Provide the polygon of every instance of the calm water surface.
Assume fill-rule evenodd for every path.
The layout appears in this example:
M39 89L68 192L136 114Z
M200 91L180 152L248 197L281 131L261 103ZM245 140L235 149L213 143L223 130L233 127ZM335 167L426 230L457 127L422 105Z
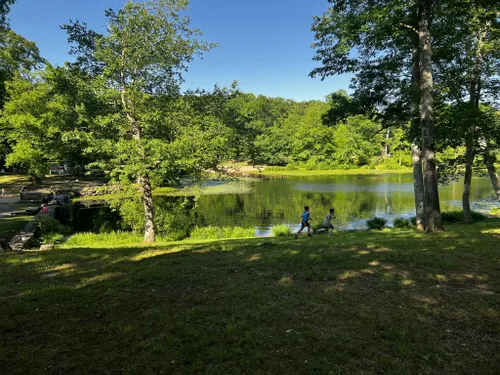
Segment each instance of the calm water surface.
M383 217L389 220L389 226L396 217L414 217L413 183L411 174L398 175L358 175L291 177L286 179L276 179L265 181L244 181L227 183L227 194L204 195L198 199L196 211L196 221L199 226L232 226L255 227L259 235L266 235L272 226L279 224L287 224L295 229L300 223L300 218L304 205L310 206L314 225L321 221L331 206L336 209L337 218L333 224L340 229L354 229L366 227L366 220L375 216ZM487 210L496 204L491 184L487 178L474 178L471 197L474 210ZM458 182L445 186L440 186L441 205L443 209L461 206L462 183Z

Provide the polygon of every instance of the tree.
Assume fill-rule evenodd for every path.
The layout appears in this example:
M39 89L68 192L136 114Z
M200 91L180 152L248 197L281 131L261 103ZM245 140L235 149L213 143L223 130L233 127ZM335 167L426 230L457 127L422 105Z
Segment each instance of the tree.
M353 83L356 94L364 105L375 109L381 116L383 122L388 124L412 118L415 106L411 105L417 95L412 95L413 87L419 85L420 115L420 126L422 133L424 167L423 186L427 189L424 195L426 227L428 231L441 230L434 150L434 122L432 118L432 63L430 45L430 22L435 10L434 1L414 1L392 0L362 1L330 0L331 5L322 17L317 17L313 24L316 40L314 47L317 53L314 59L321 62L321 66L311 71L311 76L324 78L331 75L349 72L356 74ZM415 58L418 58L419 76L414 75ZM420 185L416 179L415 184L416 189Z
M40 55L39 50L35 43L27 40L10 29L3 32L0 29L0 33L4 36L0 40L0 109L2 109L4 104L7 99L6 86L6 82L14 77L16 72L24 73L29 72L42 67L45 61Z
M8 22L7 15L9 14L11 5L12 5L17 1L15 0L0 0L0 32L8 26Z
M104 66L102 76L108 86L120 92L123 118L117 121L120 137L115 149L116 154L114 169L114 176L136 177L141 186L145 217L145 242L155 242L154 207L150 177L152 172L166 162L163 157L167 147L163 141L157 137L157 131L163 119L160 114L171 98L177 96L182 79L182 73L194 56L210 49L215 45L199 41L194 38L202 32L190 27L190 19L181 15L188 7L188 0L151 0L141 3L128 1L121 10L117 12L110 10L106 12L109 22L107 34L95 39L95 50L92 56ZM89 34L75 32L75 28L67 28L71 40L82 42L80 36Z
M281 98L269 98L262 95L256 96L253 94L237 93L227 104L224 118L224 122L234 130L237 136L232 143L232 147L235 152L234 157L238 160L250 161L253 163L263 162L259 147L255 143L257 139L262 139L260 136L265 133L278 122L287 116L293 105L292 101Z
M68 164L78 171L91 161L84 154L84 150L91 141L88 136L89 127L96 117L105 113L105 105L99 101L91 87L72 72L65 68L55 68L49 65L44 70L23 77L18 74L7 84L7 92L10 99L6 104L0 120L1 131L12 150L7 157L7 165L18 165L27 170L32 178L41 178L48 169L48 162L54 162Z
M497 74L500 63L500 54L498 50L500 43L500 24L498 20L498 14L500 7L497 2L486 0L471 0L461 2L443 14L438 14L436 25L440 38L439 54L436 66L439 76L438 87L453 110L463 117L456 117L456 127L460 129L461 133L460 139L464 140L466 150L463 162L465 166L463 198L464 222L473 223L470 204L470 193L475 156L479 153L488 152L486 135L491 127L490 123L482 121L484 117L479 105L498 99L498 79ZM491 171L492 181L494 187L496 182L496 171ZM445 139L456 143L447 133L441 132ZM485 163L489 169L491 164ZM451 130L449 125L446 130Z
M373 157L380 154L383 137L380 132L381 126L363 115L356 115L348 118L334 127L333 135L335 151L334 157L338 166L347 169L353 166L356 167L368 165Z
M424 219L426 231L431 232L443 230L440 211L440 206L438 188L438 181L436 168L435 145L435 126L434 122L433 73L432 50L431 33L432 21L434 14L434 8L437 4L436 0L419 0L419 21L418 25L420 64L420 110L422 139L424 198Z

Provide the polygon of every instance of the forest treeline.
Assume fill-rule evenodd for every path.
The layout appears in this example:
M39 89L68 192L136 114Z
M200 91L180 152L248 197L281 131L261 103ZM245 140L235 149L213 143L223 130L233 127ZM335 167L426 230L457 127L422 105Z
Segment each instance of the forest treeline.
M500 143L499 96L500 46L499 3L492 0L439 1L431 0L330 1L328 11L313 20L317 68L309 75L323 79L341 73L353 73L350 93L338 91L321 101L298 102L241 92L236 84L226 88L182 90L182 75L194 58L215 48L217 44L204 41L200 30L192 27L189 18L182 16L188 7L188 0L150 0L139 3L128 1L119 11L107 10L108 25L105 34L90 29L83 21L70 21L62 27L68 34L68 48L74 59L61 66L54 66L42 57L36 45L9 28L7 15L14 0L0 0L0 118L1 158L4 165L27 173L35 179L45 175L51 163L67 164L77 173L103 172L112 179L126 185L135 182L140 189L145 218L145 240L154 241L154 222L153 187L175 185L182 176L200 176L204 171L215 170L228 160L298 169L336 169L365 168L394 169L413 168L417 219L419 226L429 231L442 230L437 181L464 175L465 181L463 203L467 222L471 222L469 197L473 170L487 171L500 199L500 182L495 167Z

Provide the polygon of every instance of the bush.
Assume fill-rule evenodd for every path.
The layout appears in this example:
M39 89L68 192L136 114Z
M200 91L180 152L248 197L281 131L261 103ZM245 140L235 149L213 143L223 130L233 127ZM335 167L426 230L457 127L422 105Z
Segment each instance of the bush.
M411 225L416 226L417 224L417 220L416 216L412 217L411 216L410 221Z
M299 170L299 166L296 163L292 162L293 163L290 163L284 168L289 171L294 171Z
M406 228L410 227L410 222L408 219L404 218L396 218L394 222L394 227L397 228Z
M52 217L42 217L37 220L36 226L40 234L41 242L44 244L54 244L63 240L63 238L71 232L70 228L63 225L56 219Z
M251 228L233 227L218 227L211 226L207 227L197 227L190 233L190 239L207 240L227 239L246 238L250 238L255 237L255 229Z
M290 236L292 235L292 231L290 227L286 225L282 224L283 225L278 225L273 227L271 231L275 237L285 237Z
M442 220L445 222L452 223L462 223L464 220L464 212L462 211L450 211L446 212L441 213ZM480 213L473 211L470 213L472 214L473 222L475 222L484 221L487 217L484 215Z
M375 217L375 218L368 220L367 223L368 227L373 230L380 230L386 225L387 221L386 219Z

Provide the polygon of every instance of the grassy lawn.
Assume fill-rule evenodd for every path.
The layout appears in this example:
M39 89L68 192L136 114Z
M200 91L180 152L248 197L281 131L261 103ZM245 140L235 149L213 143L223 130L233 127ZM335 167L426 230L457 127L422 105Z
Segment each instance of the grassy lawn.
M3 186L7 194L18 194L21 188L26 185L30 185L30 181L27 176L19 175L0 175L0 190Z
M105 373L148 374L497 374L500 364L500 220L490 220L471 226L453 225L445 233L428 235L407 231L388 230L375 233L340 233L330 237L231 240L226 241L161 244L151 247L144 245L122 245L107 249L99 241L50 251L0 256L0 372L7 374L101 374Z
M11 217L6 217L0 218L0 238L10 238L14 235L21 230L32 220L33 220L33 216L15 216Z

